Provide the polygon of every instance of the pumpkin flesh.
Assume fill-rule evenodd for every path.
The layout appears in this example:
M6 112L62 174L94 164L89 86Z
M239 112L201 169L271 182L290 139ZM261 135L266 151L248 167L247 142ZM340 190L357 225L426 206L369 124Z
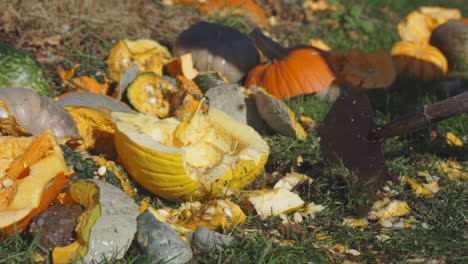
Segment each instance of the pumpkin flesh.
M55 138L52 132L48 131L39 137L32 137L27 139L11 137L1 137L0 142L2 146L2 159L0 163L3 175L0 179L0 183L8 179L14 183L10 188L0 188L0 228L5 228L8 233L13 233L16 227L20 230L25 228L33 216L45 210L67 183L69 181L66 164L64 160L62 151ZM12 196L9 195L10 190L14 190Z
M168 118L161 120L145 115L132 115L121 113L113 113L112 117L117 126L115 137L115 144L120 160L131 176L145 188L157 195L170 200L180 201L210 199L227 195L246 186L253 181L263 168L267 160L269 149L267 144L253 129L242 123L231 118L222 111L215 109L210 109L207 115L195 112L191 117L182 123L174 118Z

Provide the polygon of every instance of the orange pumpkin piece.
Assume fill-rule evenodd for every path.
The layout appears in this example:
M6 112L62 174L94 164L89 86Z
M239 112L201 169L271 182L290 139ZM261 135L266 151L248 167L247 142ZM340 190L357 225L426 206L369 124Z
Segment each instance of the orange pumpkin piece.
M256 4L253 0L177 0L175 4L185 4L197 8L201 12L206 13L212 15L216 14L227 15L231 16L234 15L240 15L248 17L251 21L258 25L265 27L269 26L266 16L261 7Z
M461 12L457 9L450 8L432 7L421 7L417 10L414 10L398 23L398 30L400 37L402 41L428 42L432 31L438 26L452 19L461 19Z
M376 88L387 87L392 84L395 79L396 75L392 59L387 50L383 48L368 53L362 52L359 48L348 50L331 52L329 57L330 61L338 75L336 82L339 84L345 84L355 88Z
M263 34L258 28L252 32L251 36L258 49L267 57L269 61L256 66L248 74L246 81L246 86L256 85L264 88L272 95L281 100L285 97L290 98L302 94L310 94L315 93L327 88L335 79L335 75L326 58L327 54L323 51L310 46L299 46L292 48L285 48Z
M444 78L448 70L448 63L446 58L439 49L427 43L421 42L406 41L395 43L392 47L391 54L398 74L403 74L421 81L438 80Z
M171 99L171 116L175 116L178 120L183 120L189 117L197 108L203 98L203 94L195 82L190 80L183 76L179 75L176 79L176 85L177 89L173 93ZM201 111L207 111L206 107L202 107Z
M94 78L89 76L83 76L85 75L77 77L71 79L70 81L76 88L85 92L96 93L96 94L105 95L109 92L110 82L108 78L104 76L104 82L101 82Z
M21 231L25 229L33 217L45 210L61 191L70 180L70 175L63 157L63 153L53 133L49 130L39 137L0 137L1 147L0 171L4 176L0 175L0 181L2 184L0 187L0 229L4 228L7 234L12 234L17 230Z

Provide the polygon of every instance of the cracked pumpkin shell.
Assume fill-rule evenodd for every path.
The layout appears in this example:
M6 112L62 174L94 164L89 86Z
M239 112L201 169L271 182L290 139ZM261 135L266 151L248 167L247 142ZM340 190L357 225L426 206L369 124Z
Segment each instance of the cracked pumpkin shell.
M120 160L131 176L141 185L153 193L169 200L178 201L199 200L223 197L243 188L252 182L261 172L267 160L269 153L269 147L260 135L252 128L230 117L219 109L211 108L207 114L203 114L197 111L189 118L181 123L175 118L159 119L153 116L141 114L112 113L112 119L116 123L115 144Z

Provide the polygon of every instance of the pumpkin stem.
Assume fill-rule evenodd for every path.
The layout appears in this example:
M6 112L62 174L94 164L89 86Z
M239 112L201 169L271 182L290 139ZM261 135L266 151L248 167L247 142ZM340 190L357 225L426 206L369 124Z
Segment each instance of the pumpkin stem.
M271 61L277 60L286 55L289 49L285 48L275 41L262 33L262 32L259 28L255 28L250 35L251 38L256 47L261 51L266 58Z

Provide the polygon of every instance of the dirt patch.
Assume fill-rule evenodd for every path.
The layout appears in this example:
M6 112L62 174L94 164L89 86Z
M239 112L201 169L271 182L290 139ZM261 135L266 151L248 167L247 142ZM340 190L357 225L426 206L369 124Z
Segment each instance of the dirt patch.
M25 0L21 1L1 1L0 7L0 38L17 48L31 52L40 60L45 60L45 57L51 58L51 52L60 55L59 47L66 47L67 51L76 50L83 51L88 50L91 55L103 59L107 52L102 47L107 48L111 45L110 41L122 38L151 38L169 46L178 34L192 24L199 21L199 15L193 8L182 6L173 7L164 5L157 1L143 0L132 1L82 0L56 0L44 1Z

